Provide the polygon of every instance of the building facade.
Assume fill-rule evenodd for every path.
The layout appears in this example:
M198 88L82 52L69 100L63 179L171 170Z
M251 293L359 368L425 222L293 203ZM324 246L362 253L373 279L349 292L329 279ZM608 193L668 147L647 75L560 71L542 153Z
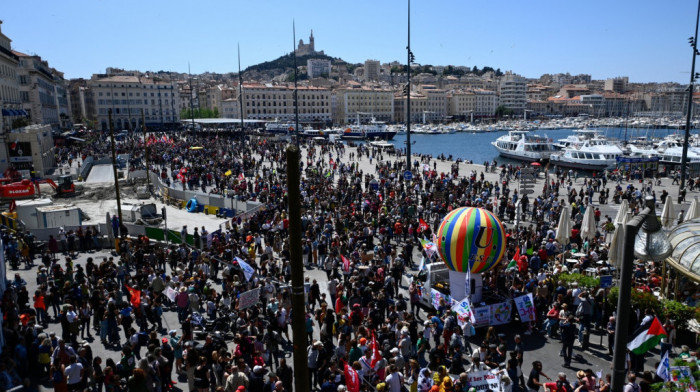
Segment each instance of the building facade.
M136 129L143 125L142 118L142 110L146 126L153 127L164 126L168 124L174 124L180 120L179 111L180 106L178 93L172 83L156 81L152 79L139 76L109 76L93 75L88 85L92 92L96 110L96 125L98 129L109 130L108 112L112 109L112 117L115 130Z
M501 79L498 85L499 89L499 104L504 107L511 110L516 114L523 114L527 103L526 97L527 89L527 84L525 78L511 72L507 72Z
M308 59L307 62L307 74L309 79L323 77L327 78L331 72L331 61L324 59Z
M33 124L48 124L54 129L70 127L70 112L68 94L63 74L50 67L46 61L42 60L40 56L34 55L29 55L19 52L13 51L19 57L18 78L22 107L27 113Z
M379 121L389 122L394 120L394 95L393 91L387 88L354 85L341 88L335 91L336 103L335 107L336 109L333 113L333 122L336 124L343 124L356 123L358 116L362 123L369 121L373 118Z
M1 30L2 24L0 20L0 104L2 123L0 123L0 132L11 130L13 121L27 115L22 109L17 75L19 64L19 58L11 49L11 39L4 35Z
M380 76L380 72L381 66L379 60L366 60L364 64L364 77L365 81L378 81Z
M244 83L242 93L244 108L244 118L248 119L293 121L295 117L294 86L253 83ZM300 123L331 123L332 119L330 104L330 97L331 93L329 89L305 86L298 86L298 110Z

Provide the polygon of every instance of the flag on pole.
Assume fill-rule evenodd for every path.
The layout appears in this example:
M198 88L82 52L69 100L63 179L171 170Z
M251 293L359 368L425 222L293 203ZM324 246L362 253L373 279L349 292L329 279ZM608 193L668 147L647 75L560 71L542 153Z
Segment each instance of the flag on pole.
M421 232L429 229L429 225L421 218L419 218L419 223L418 230L419 234Z
M131 305L135 308L139 308L141 301L141 291L133 288L127 285L125 285L125 286L129 293L130 297L130 301Z
M382 357L379 351L374 332L373 330L372 335L371 347L372 353L370 365L373 369L374 368L376 363L380 360L382 359Z
M424 255L421 259L419 266L419 271L422 271L425 267L425 258Z
M647 326L643 325L633 334L634 338L627 344L627 348L634 353L638 355L641 355L647 352L658 344L667 334L657 317L654 318L651 324Z
M360 382L359 377L356 371L345 362L344 363L344 369L345 381L347 388L347 392L359 392L360 388Z
M233 173L232 172L230 169L228 170L224 173L226 175L224 176L229 176Z
M517 261L520 257L520 248L518 247L514 256L509 263L506 268L506 270L510 270L512 268L518 268Z
M432 258L433 255L437 253L438 250L436 244L425 239L421 239L420 241L422 246L429 258Z
M656 374L665 381L669 381L670 377L669 366L669 359L668 355L669 351L666 351L657 369Z
M244 175L242 174L244 173L240 173L238 177L239 182L240 181L244 181L245 179Z
M240 258L239 257L235 257L234 259L239 265L243 271L245 277L247 281L250 281L251 277L254 275L255 271L253 267L252 267L246 262Z
M343 271L347 273L351 272L350 271L350 263L348 259L345 256L341 255L341 259L343 263Z

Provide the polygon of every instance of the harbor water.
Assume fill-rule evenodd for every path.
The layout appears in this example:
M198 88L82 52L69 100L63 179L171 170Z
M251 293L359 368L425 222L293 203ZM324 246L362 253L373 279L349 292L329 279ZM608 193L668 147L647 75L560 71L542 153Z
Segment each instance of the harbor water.
M498 163L508 162L517 163L515 161L499 156L497 150L490 143L509 132L506 131L476 133L464 132L434 135L426 134L411 134L411 154L426 154L436 158L442 154L446 157L452 156L453 161L459 158L465 161L472 161L479 164L496 159ZM661 138L673 134L683 135L683 130L663 128L651 129L641 128L595 128L603 135L610 139L615 139L621 141L642 137L651 138ZM534 134L550 138L555 142L575 133L575 129L533 130ZM390 142L398 149L406 149L406 134L398 135ZM698 132L693 129L693 133Z

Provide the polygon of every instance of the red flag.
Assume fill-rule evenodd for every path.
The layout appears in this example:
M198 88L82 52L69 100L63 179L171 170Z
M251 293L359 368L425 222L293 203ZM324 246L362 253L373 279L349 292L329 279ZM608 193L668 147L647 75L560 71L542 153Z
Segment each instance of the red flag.
M141 300L141 291L133 288L127 285L125 285L125 286L128 291L130 295L130 302L132 306L136 308L140 306Z
M429 229L429 225L421 218L419 218L419 222L418 231L419 233L425 230L427 230Z
M520 258L520 246L518 246L515 254L513 258L516 262L518 262Z
M379 351L376 340L375 335L373 330L372 335L372 340L371 345L372 353L370 366L373 368L378 361L382 359L382 357Z
M341 255L341 259L343 263L343 269L345 272L349 272L350 270L350 263L348 259L345 256Z
M356 371L345 362L344 365L344 370L345 380L348 392L359 392L360 388L360 384L359 377Z

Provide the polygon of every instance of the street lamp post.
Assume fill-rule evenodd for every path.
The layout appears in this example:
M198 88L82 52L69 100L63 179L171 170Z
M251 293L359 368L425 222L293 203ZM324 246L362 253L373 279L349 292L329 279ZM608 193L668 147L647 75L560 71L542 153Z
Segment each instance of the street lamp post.
M679 188L681 190L685 189L687 158L687 153L689 145L689 139L691 126L692 108L692 104L694 88L694 83L697 77L695 73L695 66L696 58L699 53L697 49L698 31L698 26L700 22L700 0L699 0L696 21L695 36L689 38L689 42L693 50L691 69L690 83L688 89L688 101L686 119L686 123L683 146L682 150L681 169Z
M628 338L628 331L631 300L633 264L635 256L643 260L663 260L672 253L672 247L656 216L653 197L647 196L645 200L645 209L639 214L626 223L623 254L620 276L613 359L612 391L622 391L626 380L626 372L625 367Z

